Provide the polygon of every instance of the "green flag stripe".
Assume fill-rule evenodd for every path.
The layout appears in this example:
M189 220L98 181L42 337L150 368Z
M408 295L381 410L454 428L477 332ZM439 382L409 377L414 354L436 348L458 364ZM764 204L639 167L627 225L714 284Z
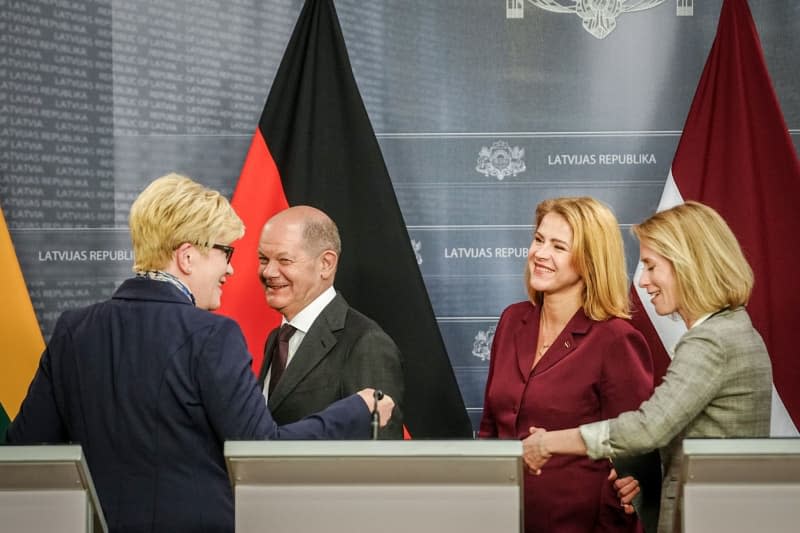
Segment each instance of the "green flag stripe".
M2 404L0 402L0 444L4 444L6 439L5 440L6 434L6 429L10 422L10 421Z

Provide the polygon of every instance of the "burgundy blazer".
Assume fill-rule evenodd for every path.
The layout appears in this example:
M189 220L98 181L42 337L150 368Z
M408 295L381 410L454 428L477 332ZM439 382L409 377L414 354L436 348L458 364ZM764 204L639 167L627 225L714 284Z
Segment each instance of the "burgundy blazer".
M613 318L602 322L590 320L581 309L574 315L535 368L531 368L534 361L541 309L527 301L510 305L503 313L495 332L479 436L483 438L524 439L529 433L529 427L536 426L551 430L573 428L585 423L611 418L626 410L636 409L653 391L652 360L645 338L624 319ZM635 515L624 515L612 486L606 479L611 467L610 461L593 461L585 457L555 456L543 467L541 476L525 475L525 530L541 532L635 531L639 528Z

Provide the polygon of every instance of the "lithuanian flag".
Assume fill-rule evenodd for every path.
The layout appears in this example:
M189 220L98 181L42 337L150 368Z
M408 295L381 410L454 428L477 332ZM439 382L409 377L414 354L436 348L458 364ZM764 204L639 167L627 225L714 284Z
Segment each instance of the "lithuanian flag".
M34 374L40 355L44 348L44 341L32 305L2 210L0 210L0 270L6 274L8 282L6 286L7 293L4 298L4 305L0 305L0 443L4 442L7 425L16 415Z

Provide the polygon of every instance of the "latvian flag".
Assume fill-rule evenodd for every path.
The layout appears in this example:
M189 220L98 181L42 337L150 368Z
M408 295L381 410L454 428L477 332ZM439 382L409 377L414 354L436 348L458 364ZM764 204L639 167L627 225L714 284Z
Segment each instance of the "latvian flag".
M797 204L800 199L800 164L767 71L758 35L746 0L724 0L717 33L692 103L658 209L662 210L687 200L696 200L711 206L723 216L736 235L755 273L755 287L748 307L753 323L766 342L773 366L772 436L798 435L800 424L800 360L798 356L795 317L800 309L800 277L794 270L800 260L800 216ZM644 305L647 316L638 316L640 329L650 333L651 346L662 373L668 363L666 347L672 348L685 330L683 323L657 316L644 290L634 295L634 305Z

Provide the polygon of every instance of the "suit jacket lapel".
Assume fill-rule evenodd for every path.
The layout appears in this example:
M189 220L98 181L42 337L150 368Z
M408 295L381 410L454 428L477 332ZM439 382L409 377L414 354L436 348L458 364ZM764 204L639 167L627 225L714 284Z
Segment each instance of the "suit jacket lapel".
M304 378L308 373L312 371L337 343L335 332L343 329L348 309L348 305L342 296L338 294L315 320L296 351L274 391L268 400L268 406L271 411L277 409L289 394Z
M531 306L528 312L523 315L514 334L514 345L519 369L521 376L527 376L530 374L532 365L535 357L536 342L539 326L539 319L541 310L539 306Z
M581 337L585 335L591 327L592 323L581 308L576 312L550 347L545 353L534 369L534 375L538 374L547 370L569 355L574 350Z

